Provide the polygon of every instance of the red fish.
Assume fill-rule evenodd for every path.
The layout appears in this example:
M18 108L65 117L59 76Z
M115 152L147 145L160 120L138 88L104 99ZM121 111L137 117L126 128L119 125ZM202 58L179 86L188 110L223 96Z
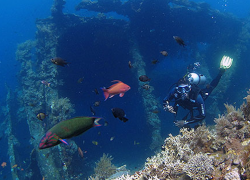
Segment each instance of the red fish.
M126 92L131 89L130 86L118 80L114 80L111 82L116 82L118 83L114 84L111 86L107 88L101 88L103 91L105 99L106 101L108 98L112 98L115 95L119 94L120 97L123 97L125 92Z

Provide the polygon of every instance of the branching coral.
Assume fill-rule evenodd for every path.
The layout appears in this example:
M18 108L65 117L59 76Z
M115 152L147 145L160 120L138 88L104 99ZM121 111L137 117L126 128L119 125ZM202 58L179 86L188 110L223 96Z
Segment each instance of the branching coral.
M190 157L189 156L194 154L194 153L190 147L190 143L194 137L194 129L189 130L185 128L183 128L180 130L180 134L176 136L172 136L170 133L169 137L165 140L163 147L166 150L170 151L170 154L175 158L177 158L181 160L186 160Z
M226 107L228 112L227 113L226 115L219 116L219 118L215 118L216 125L215 126L218 137L225 139L232 138L241 139L242 142L244 138L248 138L249 136L249 132L250 126L249 122L245 119L244 120L243 112L239 109L237 109L232 106L226 105L225 103L225 107Z
M249 94L243 99L246 99L247 103L248 104L243 103L243 105L241 107L242 112L243 110L244 116L249 122L250 118L250 90L246 92Z
M184 170L187 174L187 175L193 179L199 179L199 180L211 178L212 173L214 169L212 164L213 162L211 158L205 154L200 153L191 157L187 163L185 164L184 169Z
M95 173L94 176L95 178L104 179L109 177L115 173L116 171L116 166L113 165L111 161L113 160L113 157L108 155L108 154L103 153L103 155L97 163L96 161L96 167L94 169Z

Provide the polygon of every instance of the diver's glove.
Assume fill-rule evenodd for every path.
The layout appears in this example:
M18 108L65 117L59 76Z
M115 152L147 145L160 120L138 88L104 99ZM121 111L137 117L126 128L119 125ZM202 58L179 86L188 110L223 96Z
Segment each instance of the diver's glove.
M163 109L166 111L170 111L168 112L176 114L176 112L174 110L173 106L170 106L168 101L166 101L163 105Z
M179 120L174 122L175 126L179 127L180 128L184 127L187 123L188 124L189 123L185 120Z

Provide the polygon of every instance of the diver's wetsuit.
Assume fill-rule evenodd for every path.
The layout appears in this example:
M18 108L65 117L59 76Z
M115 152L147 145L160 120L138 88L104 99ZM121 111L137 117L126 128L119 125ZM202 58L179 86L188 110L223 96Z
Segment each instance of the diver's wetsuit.
M205 105L204 101L206 100L213 90L218 84L221 78L225 71L224 69L220 69L219 73L216 77L210 84L209 87L201 90L197 85L191 85L191 90L188 94L189 96L190 97L183 100L181 97L181 95L177 92L175 87L170 91L169 95L164 98L163 102L163 106L167 106L166 105L168 101L169 103L174 101L174 105L173 106L175 112L175 118L176 118L178 110L179 105L180 106L185 109L189 109L189 113L181 120L186 120L187 124L193 123L201 121L205 118ZM198 115L194 116L194 112L198 112ZM188 120L187 118L190 114L190 118Z

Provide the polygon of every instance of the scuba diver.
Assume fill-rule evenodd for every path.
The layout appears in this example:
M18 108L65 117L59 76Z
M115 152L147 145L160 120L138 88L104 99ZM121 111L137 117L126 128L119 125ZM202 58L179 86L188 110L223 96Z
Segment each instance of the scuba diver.
M176 126L180 127L189 127L189 124L193 123L200 122L206 117L205 110L205 104L204 102L218 84L222 76L226 70L232 65L233 59L227 56L223 56L221 60L219 73L206 88L200 89L198 85L205 83L206 79L204 75L198 74L194 72L194 70L200 66L199 62L197 62L188 66L188 73L175 84L176 86L171 89L168 95L164 98L163 103L163 109L170 112L174 114L175 117L174 122ZM178 110L179 106L190 111L188 114L180 120L176 120Z

